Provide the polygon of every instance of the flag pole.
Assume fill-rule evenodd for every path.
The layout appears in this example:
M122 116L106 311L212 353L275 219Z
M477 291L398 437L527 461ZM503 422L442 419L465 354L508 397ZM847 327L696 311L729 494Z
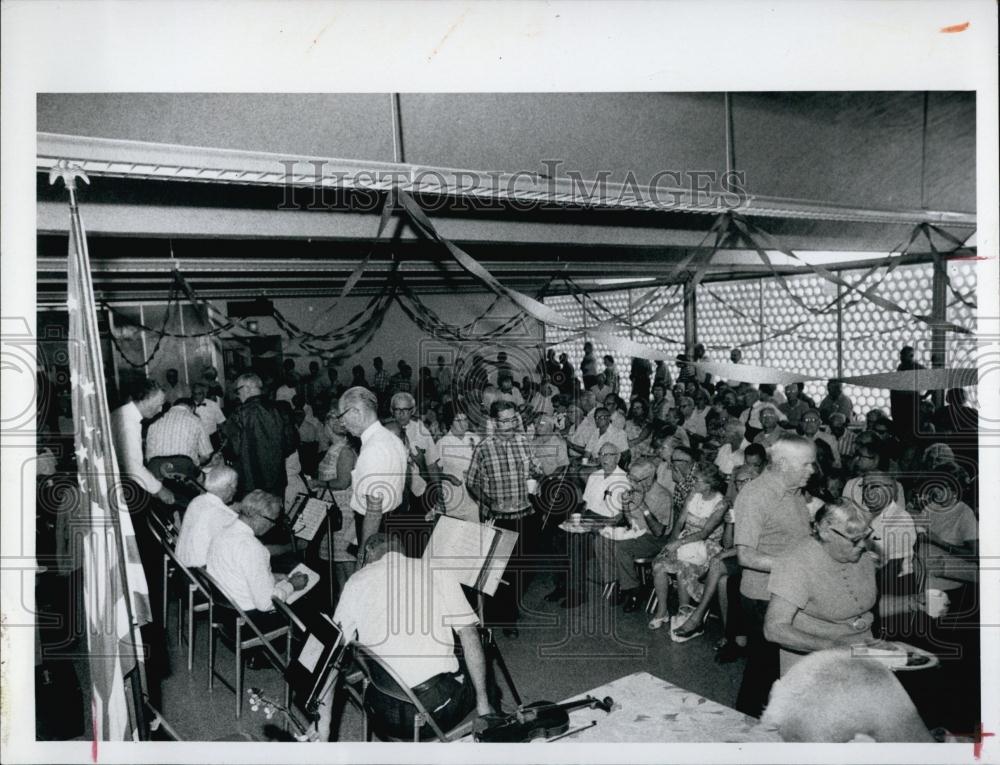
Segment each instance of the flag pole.
M87 410L95 416L96 422L86 424L79 411L73 411L77 425L75 438L78 457L78 481L89 508L89 533L94 534L94 507L106 501L107 509L104 522L110 518L126 617L128 621L130 675L132 683L132 703L135 728L141 740L149 737L143 708L147 684L144 661L141 657L141 641L132 601L134 589L129 579L120 513L127 513L112 439L107 395L87 241L79 210L76 192L78 178L89 184L89 178L80 168L62 159L49 172L50 185L62 180L69 195L70 215L70 246L68 254L67 309L69 313L77 312L77 317L71 317L70 326L78 329L80 336L74 339L80 344L76 352L87 355L92 379L86 381L94 387L74 397L74 404L92 392L96 402ZM95 657L92 645L90 660L121 661L120 651L124 648L120 625L115 632L118 645L114 655ZM103 475L85 477L80 475L84 461L90 460L92 473L102 452L105 460ZM108 728L102 716L101 727L104 739L108 739ZM79 362L74 387L80 388L81 375ZM87 628L92 630L98 615L90 615ZM98 726L96 719L93 723L95 751ZM113 623L114 613L99 614ZM104 601L105 610L115 609L115 604ZM92 679L91 689L92 701L96 688ZM73 295L74 288L78 288L79 296ZM94 437L89 443L87 438L91 433ZM109 699L102 699L103 708ZM70 349L72 361L75 349ZM141 591L147 588L143 580Z

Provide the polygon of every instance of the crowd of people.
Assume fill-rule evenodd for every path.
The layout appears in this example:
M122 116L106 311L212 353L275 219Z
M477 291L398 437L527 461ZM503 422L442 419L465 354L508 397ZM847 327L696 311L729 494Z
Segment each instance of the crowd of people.
M977 606L977 414L954 389L936 406L932 394L893 392L890 411L858 412L836 379L818 403L798 384L781 386L712 379L698 364L707 358L703 345L677 357L675 366L631 359L627 401L615 357L598 357L588 341L578 371L564 354L549 348L532 367L517 370L504 351L489 359L479 351L417 370L401 359L392 375L378 357L370 371L355 365L348 384L341 383L338 368L313 361L302 371L288 358L279 377L227 369L224 381L210 368L188 388L172 368L162 382L149 380L112 414L113 435L140 547L154 598L160 558L140 519L144 512L178 512L182 562L205 568L239 606L263 621L273 619L272 601L306 585L302 578L287 578L274 529L301 493L331 499L341 516L340 529L312 548L319 559L333 562L340 594L334 618L354 628L361 643L386 620L371 613L389 585L365 568L421 558L437 516L444 515L519 532L504 580L481 614L469 604L454 629L474 670L482 660L464 628L483 620L513 639L521 633L520 603L532 579L551 574L554 586L546 599L569 609L585 604L588 588L607 594L628 614L642 611L651 585L657 601L647 625L680 643L703 636L707 617L717 611L725 624L716 660L746 662L736 708L760 717L774 682L809 653L889 638L912 638L913 614L927 611L927 591L946 594L951 612L974 624ZM403 676L437 703L460 695L468 708L491 714L478 670L460 676L451 660L439 652ZM569 556L562 527L589 525L588 543ZM900 369L917 368L912 347L900 352ZM439 600L455 606L462 594L447 588ZM556 570L544 571L538 560L557 561Z

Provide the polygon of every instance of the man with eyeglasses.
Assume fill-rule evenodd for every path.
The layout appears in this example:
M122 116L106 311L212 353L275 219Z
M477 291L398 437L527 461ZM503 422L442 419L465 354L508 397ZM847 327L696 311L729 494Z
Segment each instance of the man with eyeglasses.
M236 521L225 527L215 535L208 547L206 570L237 606L244 610L258 628L264 631L285 624L285 617L275 612L272 598L285 599L294 591L303 589L307 583L307 577L300 573L288 578L272 574L268 550L258 538L272 529L281 515L281 499L261 490L254 490L242 500Z
M284 496L287 483L286 458L296 452L299 442L299 436L289 409L287 414L262 395L263 385L261 379L256 373L243 373L237 378L235 388L241 404L223 426L224 453L239 475L239 497L258 488L279 497Z
M388 428L397 434L407 449L409 466L407 485L412 501L411 510L423 512L422 502L428 483L435 484L440 481L440 456L438 448L430 433L420 420L412 418L416 408L415 399L409 392L398 392L391 397L391 409L393 421Z
M505 635L517 637L518 600L526 585L520 580L525 577L523 552L526 535L535 536L535 527L532 521L533 509L530 502L527 480L541 477L542 471L530 448L526 436L518 431L518 416L514 403L509 401L499 401L494 404L496 411L496 431L485 438L475 449L467 476L467 486L472 496L480 505L482 519L502 528L518 532L517 544L510 558L505 578L512 583L508 586L502 586L491 600L488 617L491 623L503 623Z
M622 496L621 508L636 536L618 541L609 547L594 544L599 561L599 571L610 570L619 587L618 601L624 602L627 612L637 610L640 585L635 573L635 560L639 558L651 558L660 552L672 525L671 493L655 481L656 469L649 459L639 459L631 464L627 475L628 485ZM610 552L613 559L605 563L600 558Z
M815 446L803 436L782 435L771 448L771 460L766 470L743 488L736 498L733 510L735 525L735 542L743 572L740 591L748 639L747 661L741 686L735 705L738 710L758 718L766 703L771 685L779 675L779 659L777 646L764 639L763 625L770 597L768 581L775 560L809 535L811 518L802 491L813 472L816 457Z
M350 505L355 514L356 533L359 549L363 549L367 539L381 528L385 516L400 506L404 500L407 471L407 451L401 440L382 425L378 417L378 400L373 392L363 387L351 387L339 399L336 415L347 430L361 439L362 447L351 475L352 496Z

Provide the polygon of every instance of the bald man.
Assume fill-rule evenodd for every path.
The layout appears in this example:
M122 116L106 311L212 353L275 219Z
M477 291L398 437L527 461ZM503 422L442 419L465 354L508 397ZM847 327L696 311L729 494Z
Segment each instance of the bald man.
M929 743L933 741L910 698L891 670L874 660L853 657L850 648L819 651L803 657L788 673L773 685L768 705L761 718L764 724L775 727L785 742L831 743L860 742L898 742Z
M181 529L176 546L176 555L182 564L189 567L202 567L206 565L208 548L213 538L223 529L237 519L237 513L229 507L236 493L238 482L238 474L232 468L222 465L205 472L204 483L207 492L193 499L185 512Z

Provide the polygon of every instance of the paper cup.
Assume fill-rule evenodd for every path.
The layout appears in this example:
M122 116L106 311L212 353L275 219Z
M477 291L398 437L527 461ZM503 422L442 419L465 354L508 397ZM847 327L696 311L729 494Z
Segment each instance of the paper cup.
M572 513L569 518L571 524L575 525L579 525L582 519L582 513Z
M528 493L533 495L537 493L538 487L538 481L534 479L529 479L526 481Z

